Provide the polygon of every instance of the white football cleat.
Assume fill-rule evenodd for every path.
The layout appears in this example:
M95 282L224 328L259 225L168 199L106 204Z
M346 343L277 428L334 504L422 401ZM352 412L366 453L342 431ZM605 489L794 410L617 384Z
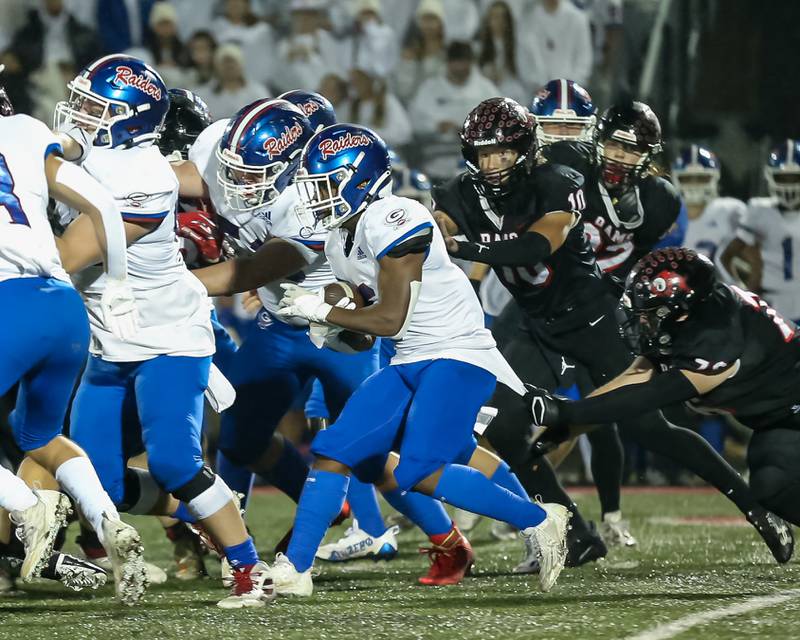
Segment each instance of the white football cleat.
M523 556L520 562L511 570L516 574L538 574L540 571L540 559L541 553L535 536L521 536L523 541L524 547Z
M397 553L398 545L396 536L399 532L399 526L393 526L388 529L379 537L375 537L360 529L354 525L346 530L344 537L333 543L321 545L316 553L316 557L322 560L333 562L343 562L363 558L370 558L374 560L391 560Z
M461 532L470 532L477 524L480 520L481 516L459 508L455 508L453 512L453 521Z
M292 596L307 597L312 595L313 591L313 582L310 569L304 572L298 572L289 559L283 553L278 553L275 558L275 562L270 570L270 574L276 594L280 596Z
M24 582L30 582L33 578L38 577L49 561L58 531L67 524L67 518L71 512L71 504L69 498L64 494L58 491L48 490L33 490L38 500L35 504L26 510L11 512L11 520L17 525L16 534L25 547L25 558L22 565L20 576Z
M103 531L98 533L110 561L114 577L117 597L122 604L133 606L142 598L148 585L148 579L143 556L144 551L140 535L132 526L117 519L112 520L104 514L101 527Z
M534 527L529 527L519 533L525 542L527 548L530 544L530 551L534 554L534 548L538 548L539 563L540 567L539 576L540 588L544 593L551 590L564 567L567 553L566 535L569 528L569 521L571 514L565 506L554 503L546 503L538 505L546 512L547 516L544 521Z
M231 594L217 603L218 608L231 609L262 607L275 599L276 595L269 575L270 569L266 563L260 561L248 569L232 570L231 575Z
M143 564L147 577L147 581L148 585L160 585L166 583L168 579L168 573L156 565L145 561ZM90 560L90 561L109 573L113 573L113 565L108 556L101 556Z
M636 546L637 542L630 532L628 521L622 519L619 511L616 512L604 514L598 532L607 546L628 547Z

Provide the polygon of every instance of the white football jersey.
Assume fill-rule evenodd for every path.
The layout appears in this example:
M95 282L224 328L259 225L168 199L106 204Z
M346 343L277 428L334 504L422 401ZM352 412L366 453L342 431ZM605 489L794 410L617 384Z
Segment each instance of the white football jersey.
M785 317L792 320L800 320L800 212L783 212L778 209L774 200L767 198L753 198L748 203L746 212L740 224L737 234L747 244L760 246L763 263L762 283L763 297L780 313Z
M82 167L114 194L124 220L131 222L155 221L159 223L153 230L128 247L128 280L134 292L138 311L139 331L131 341L122 341L103 326L100 301L107 276L94 267L75 278L76 285L84 292L92 330L91 352L111 361L140 361L163 355L203 357L215 353L214 339L209 317L211 306L203 284L188 271L179 250L180 246L175 231L178 182L169 164L155 145L123 149L94 148Z
M363 213L357 223L349 254L346 250L348 231L340 228L331 231L325 244L326 255L337 278L355 284L367 302L380 302L380 292L378 286L379 262L392 248L428 227L433 228L433 240L423 265L421 289L405 335L396 342L396 354L392 359L391 364L401 364L440 358L448 358L470 363L492 372L499 380L520 393L524 393L524 386L497 349L492 335L484 326L483 312L468 278L450 259L443 240L430 212L420 202L396 196L389 196L373 202Z
M196 166L208 188L211 200L220 218L219 223L229 240L235 243L237 252L252 253L271 237L277 237L294 244L308 264L299 272L286 280L276 281L258 290L259 298L273 320L281 320L295 325L306 326L307 322L301 319L285 319L277 316L278 304L283 294L280 284L284 282L293 282L311 290L315 290L334 282L335 278L325 258L323 248L327 232L321 229L313 230L302 224L298 211L302 206L297 188L292 184L282 192L274 202L254 211L241 212L228 208L223 195L223 191L217 180L218 161L215 152L229 120L220 120L207 127L198 137L191 148L188 157Z
M49 195L44 166L46 156L53 151L61 152L61 147L57 139L44 123L25 115L19 114L7 117L0 117L0 281L22 277L52 277L69 282L69 278L62 266L47 215L47 207Z
M735 236L738 226L746 211L745 203L735 198L727 197L714 198L708 203L699 217L689 221L684 243L685 246L705 255L714 262L727 281L732 281L720 261L721 255L726 247Z

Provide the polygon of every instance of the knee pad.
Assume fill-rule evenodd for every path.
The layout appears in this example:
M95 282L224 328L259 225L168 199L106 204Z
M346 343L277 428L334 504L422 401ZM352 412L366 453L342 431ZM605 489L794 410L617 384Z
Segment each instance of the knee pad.
M189 482L172 492L174 497L185 503L190 511L198 520L202 520L215 514L233 499L233 494L224 481L211 470L208 466L204 466Z
M155 450L152 446L148 452L148 466L151 474L159 485L167 492L174 493L175 489L181 487L197 475L203 468L203 462L189 452L179 453L175 451Z
M118 507L120 511L136 515L146 515L151 513L163 492L161 488L155 480L150 472L144 469L129 467L125 469L124 484L124 496Z

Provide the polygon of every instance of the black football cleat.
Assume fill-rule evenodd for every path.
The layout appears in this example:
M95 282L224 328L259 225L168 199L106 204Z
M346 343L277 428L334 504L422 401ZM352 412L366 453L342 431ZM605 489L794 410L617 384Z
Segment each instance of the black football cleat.
M89 561L61 552L54 552L40 577L60 582L65 586L76 591L80 591L85 588L95 590L107 583L107 574L103 569Z
M780 564L786 563L793 557L794 539L791 527L783 520L774 514L764 509L760 508L746 514L747 519L754 527L767 545L775 559Z
M568 548L566 557L565 566L572 568L578 567L590 562L604 558L608 552L607 546L597 531L596 526L594 522L589 522L588 528L582 531L575 531L575 529L570 529L567 534L567 544Z

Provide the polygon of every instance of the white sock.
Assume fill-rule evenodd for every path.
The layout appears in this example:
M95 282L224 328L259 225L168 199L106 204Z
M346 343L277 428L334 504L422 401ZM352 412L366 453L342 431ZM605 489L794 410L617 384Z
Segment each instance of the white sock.
M111 519L119 518L116 508L108 495L103 488L97 475L89 459L83 455L69 459L56 469L55 477L66 493L70 495L76 503L78 507L102 541L102 522L104 513Z
M0 466L0 507L10 511L23 511L35 505L38 499L31 489L27 486L23 480L16 476L9 470L4 467Z

